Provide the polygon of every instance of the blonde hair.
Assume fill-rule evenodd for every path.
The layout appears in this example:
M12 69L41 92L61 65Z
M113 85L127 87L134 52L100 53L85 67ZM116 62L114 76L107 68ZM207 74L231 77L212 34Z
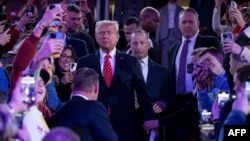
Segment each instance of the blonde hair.
M17 129L18 129L17 126L16 121L14 117L7 106L8 105L2 104L0 104L0 134L1 132L0 137L0 141L4 141L16 135Z

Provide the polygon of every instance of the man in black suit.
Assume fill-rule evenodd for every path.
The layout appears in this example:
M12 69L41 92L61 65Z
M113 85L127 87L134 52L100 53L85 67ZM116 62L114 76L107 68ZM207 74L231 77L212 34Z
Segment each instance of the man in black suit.
M118 141L118 137L113 129L108 116L105 108L101 102L97 101L99 89L99 77L97 73L93 69L87 68L81 68L75 72L74 79L72 85L72 96L70 101L66 103L63 107L50 118L49 123L49 127L64 126L70 128L80 136L81 140L92 141Z
M67 46L71 46L74 50L77 56L77 58L80 58L88 55L89 54L86 42L85 41L70 37L66 35L66 41L65 41Z
M119 26L116 21L103 20L105 21L98 21L96 25L96 40L100 47L100 50L96 54L92 54L86 57L80 58L78 61L78 68L85 67L93 68L99 74L100 82L100 94L98 99L102 102L107 109L109 115L114 129L118 135L120 141L138 141L137 129L136 128L137 120L136 122L135 101L134 93L136 90L138 101L142 109L145 120L154 118L151 111L148 110L152 108L150 100L149 93L145 85L140 67L138 60L130 55L125 54L118 51L115 47L119 38L118 28Z
M96 50L94 41L90 35L85 33L82 31L80 29L82 17L82 12L79 6L78 6L74 4L69 4L67 8L68 12L68 16L66 24L67 24L66 34L70 37L72 37L86 42L87 46L87 48L90 54L95 52Z
M132 55L136 57L139 61L141 65L143 75L146 85L150 92L150 96L152 100L155 104L153 106L151 110L155 109L156 111L158 106L164 109L166 102L165 104L167 97L166 99L167 94L166 90L167 74L167 69L161 66L157 63L150 59L149 55L148 57L148 52L150 48L149 38L147 34L144 30L140 29L137 29L133 32L132 32L130 40L131 40L130 44L132 52ZM159 118L160 115L157 114L156 116L155 114L155 118ZM157 131L153 129L151 134L154 134L152 133ZM140 124L143 124L143 120L142 123Z
M164 112L165 115L160 117L159 121L148 121L143 125L147 128L151 127L151 128L160 126L165 124L165 140L167 141L171 140L180 141L189 141L193 138L199 139L198 128L199 120L200 116L198 111L197 100L195 95L193 95L193 87L192 72L190 72L191 67L191 52L195 49L201 47L209 47L213 46L222 51L219 41L215 37L201 36L198 34L199 28L198 14L193 8L188 8L181 12L180 11L179 20L179 27L182 34L182 40L178 42L171 47L169 49L168 55L169 59L168 74L168 82L167 89L168 95L166 109Z
M141 10L139 20L140 18L140 27L147 32L150 36L149 35L150 47L149 54L150 58L159 64L161 64L161 50L162 50L161 46L155 39L151 34L153 34L156 30L159 25L160 18L160 14L157 9L156 9L152 7L146 7Z
M87 56L89 53L88 47L86 41L82 40L72 37L68 36L65 32L66 32L66 26L64 22L63 25L62 23L59 29L60 32L64 33L65 38L64 40L64 44L67 46L71 46L74 50L77 56L77 58L84 57L82 56Z

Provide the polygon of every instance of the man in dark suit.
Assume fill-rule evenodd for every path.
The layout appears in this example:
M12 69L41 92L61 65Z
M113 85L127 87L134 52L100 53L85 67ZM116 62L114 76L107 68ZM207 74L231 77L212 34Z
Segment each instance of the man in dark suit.
M190 139L198 127L199 115L197 105L197 101L195 97L192 93L193 91L192 74L187 72L187 67L191 62L191 52L195 49L201 47L210 47L214 46L215 47L222 52L220 44L217 38L215 37L202 36L198 34L199 28L199 24L198 15L196 11L192 8L188 8L181 12L179 16L179 27L181 31L182 35L182 41L178 42L169 49L169 82L168 91L171 98L167 106L168 112L167 116L170 118L177 114L179 114L180 117L183 113L185 116L185 118L181 118L174 123L173 123L172 127L178 127L175 131L174 129L175 135L176 140L180 140L184 141ZM185 47L185 40L190 40L187 47L187 51L183 59L182 57L184 53ZM178 133L186 133L181 136L178 136ZM182 71L184 71L184 77ZM168 134L165 135L168 136Z
M81 140L92 141L118 141L118 137L113 129L108 116L105 108L101 102L97 101L99 89L99 77L97 73L93 69L87 68L81 68L75 72L74 79L72 85L72 97L70 101L66 103L63 107L50 118L49 123L49 127L64 126L70 128L80 136Z
M190 70L191 58L191 52L195 49L201 47L209 47L213 46L217 48L222 51L219 41L215 37L201 36L198 34L199 28L198 14L194 9L188 8L181 12L179 16L179 27L182 34L182 40L176 43L176 44L169 48L169 52L168 57L169 57L168 76L168 82L167 89L168 95L166 109L164 112L165 115L160 117L159 121L149 121L144 124L145 127L157 127L165 124L165 140L167 141L171 140L180 141L189 141L194 138L198 139L199 125L199 115L196 96L193 93L193 85L192 74L187 70Z
M132 33L130 40L132 53L139 61L141 65L143 75L146 85L150 92L150 96L152 100L155 104L153 106L152 111L153 109L157 110L157 106L162 107L160 108L164 109L166 100L167 93L166 91L167 73L167 69L161 66L149 58L151 57L148 56L148 52L150 48L150 44L148 39L149 39L147 34L143 29L138 29L133 32ZM155 115L155 118L159 118L160 115L156 114L158 115ZM152 133L157 131L153 129L151 134L154 134ZM143 121L140 120L141 124L143 124Z
M85 67L92 68L98 72L100 79L100 94L98 99L102 102L107 109L114 129L118 135L120 141L138 141L137 136L136 123L135 102L134 91L136 91L138 101L142 109L145 120L153 118L153 114L148 109L152 108L148 92L145 85L139 63L136 58L130 55L124 54L118 51L115 47L119 38L118 27L118 23L115 21L103 20L105 21L98 21L96 25L96 40L100 47L100 50L96 54L92 54L86 57L78 59L78 68Z
M86 42L89 53L94 53L96 50L94 41L90 35L85 33L82 31L81 31L79 27L81 26L82 15L82 11L81 11L80 7L74 4L69 4L67 8L68 12L68 16L66 24L67 24L66 34L71 37L76 38L78 39Z
M140 13L140 25L142 29L146 31L149 35L152 34L154 33L159 25L160 18L160 14L159 14L158 10L152 7L146 7L142 9ZM160 45L155 39L152 35L148 37L150 38L150 47L149 54L150 58L159 64L161 64L161 50L162 50Z
M77 58L79 58L85 56L89 54L89 52L86 41L75 38L69 36L64 32L66 32L66 26L64 22L63 25L62 23L59 29L59 33L60 32L64 33L64 34L66 38L64 40L64 44L67 46L71 46L74 50L77 56Z
M88 55L89 54L86 42L85 41L70 37L66 35L66 44L67 46L71 46L74 50L77 56L77 58L80 58Z

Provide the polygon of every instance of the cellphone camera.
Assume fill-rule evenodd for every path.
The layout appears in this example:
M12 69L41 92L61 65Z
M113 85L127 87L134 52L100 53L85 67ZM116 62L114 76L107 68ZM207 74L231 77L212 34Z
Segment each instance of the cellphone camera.
M52 27L58 27L62 25L61 21L59 19L55 19L50 25ZM61 7L61 4L50 4L49 7L50 10L56 7Z
M213 122L212 121L212 116L211 112L207 110L203 110L201 114L202 116L202 123L204 124L205 122L205 124Z
M229 92L225 91L222 91L218 93L218 103L220 108L222 108L227 101L229 100L229 95L230 97Z
M234 41L233 35L232 32L225 32L221 33L221 39L222 43L224 41Z
M49 38L55 39L64 40L64 34L61 32L50 32L49 34Z

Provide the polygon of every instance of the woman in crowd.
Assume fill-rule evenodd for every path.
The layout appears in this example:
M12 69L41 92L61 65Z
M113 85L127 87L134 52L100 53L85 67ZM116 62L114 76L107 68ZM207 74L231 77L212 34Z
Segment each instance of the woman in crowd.
M71 66L71 64L76 62L76 55L74 49L68 46L66 46L62 52L61 56L57 59L55 64L56 68L54 79L56 86L57 93L59 98L62 102L68 101L70 99L71 91L71 84L73 80L73 76Z

